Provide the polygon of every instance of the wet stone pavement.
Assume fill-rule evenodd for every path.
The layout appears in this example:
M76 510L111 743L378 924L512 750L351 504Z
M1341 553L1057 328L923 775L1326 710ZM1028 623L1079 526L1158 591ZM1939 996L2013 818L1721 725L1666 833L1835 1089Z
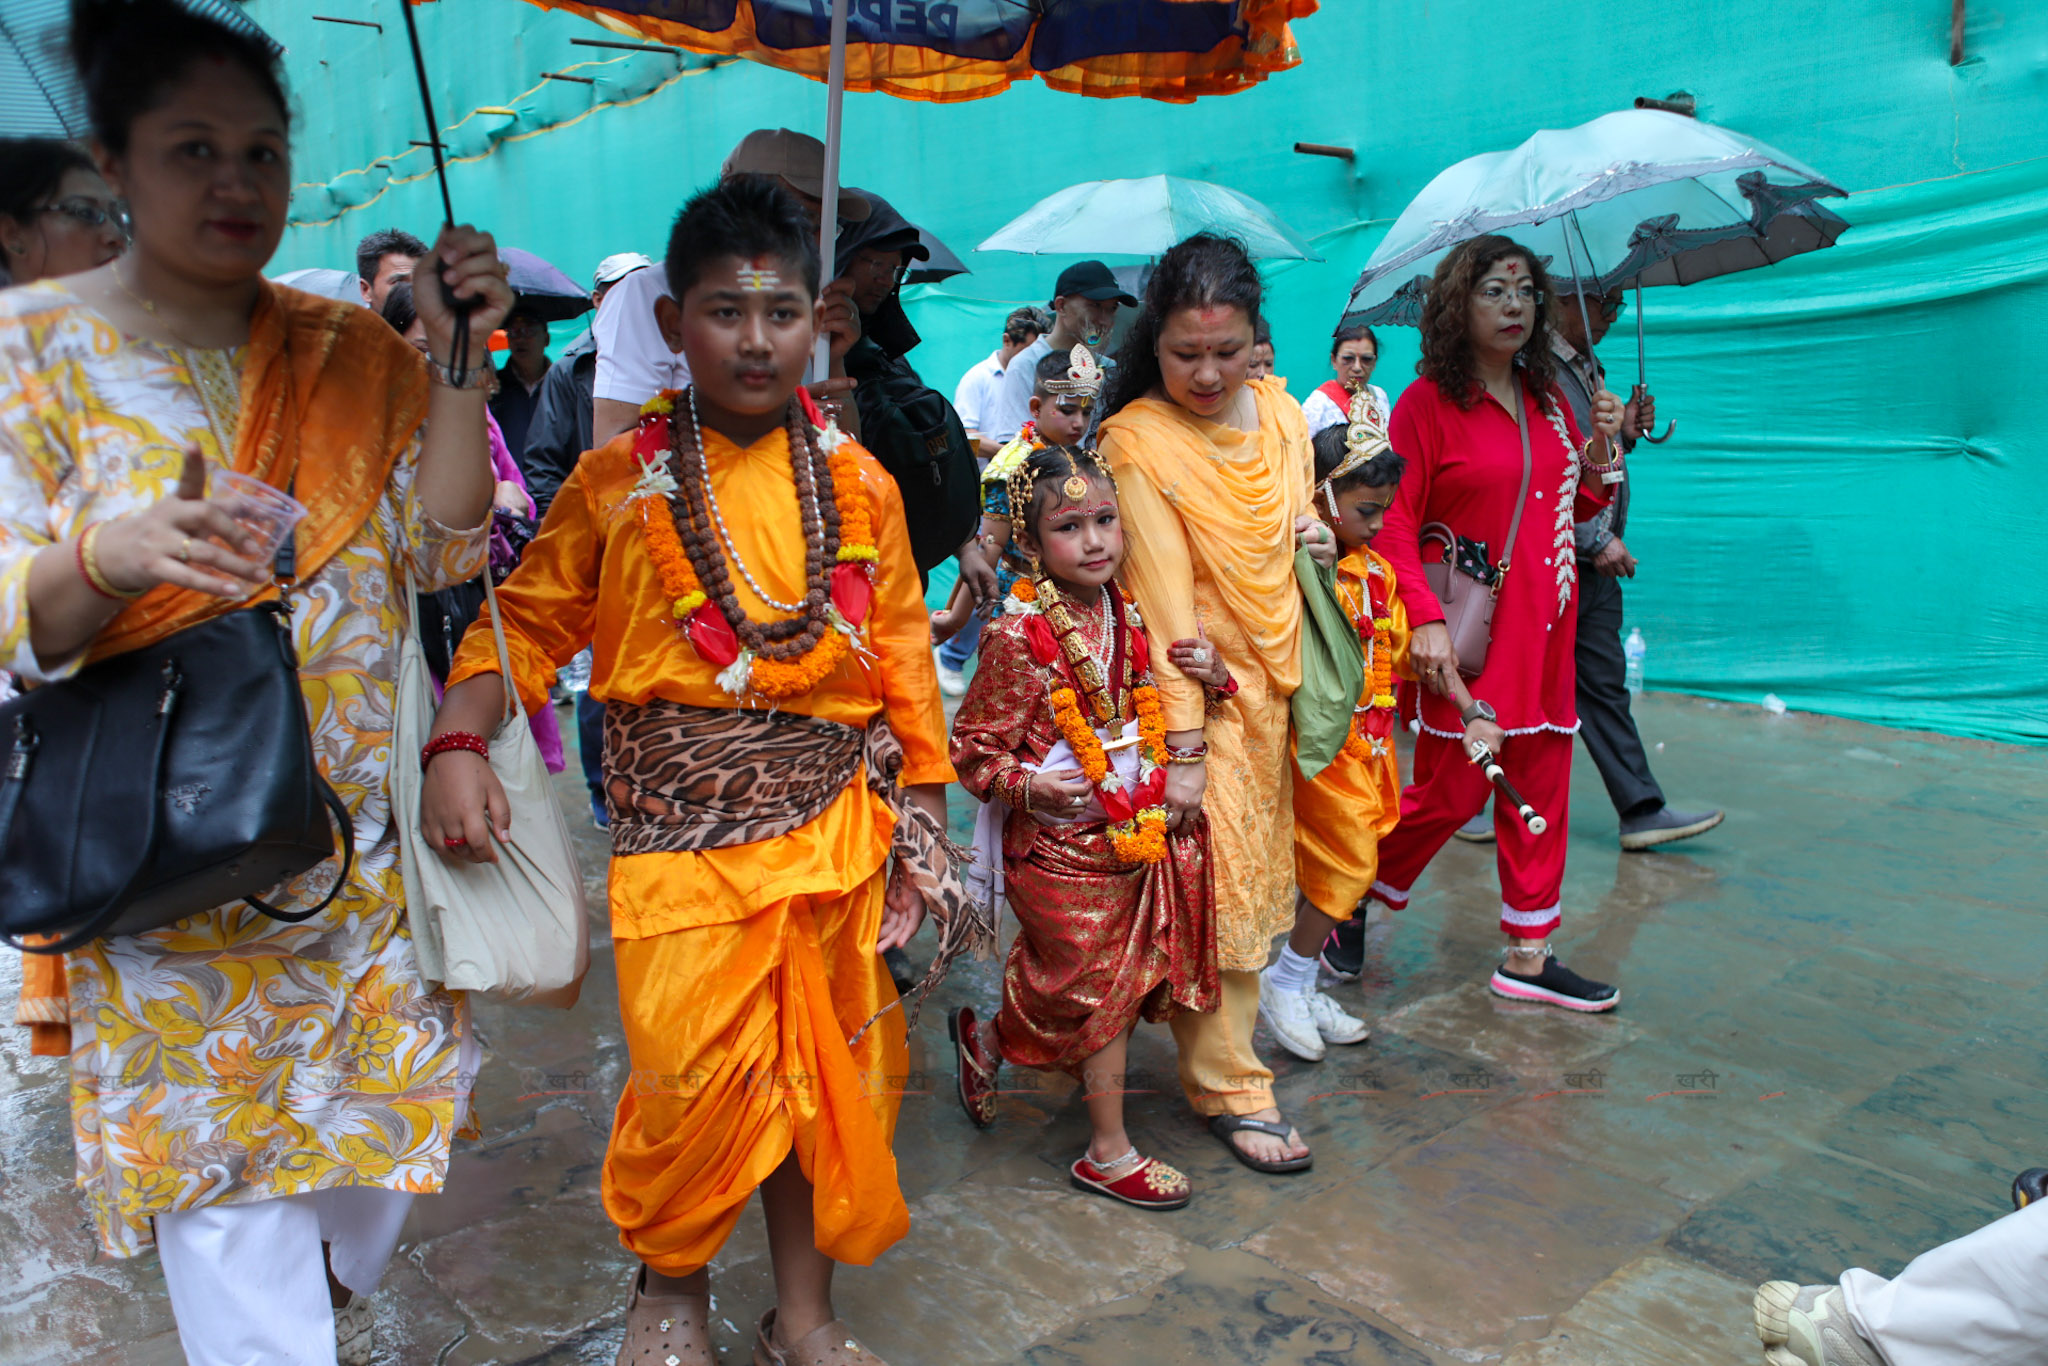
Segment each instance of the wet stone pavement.
M1747 1323L1751 1287L1769 1276L1822 1280L1855 1263L1891 1274L1917 1251L1997 1217L2013 1171L2048 1159L2048 933L2048 767L2038 752L1652 695L1638 712L1661 780L1678 802L1725 804L1727 825L1668 854L1620 855L1614 813L1581 753L1562 946L1571 965L1624 987L1618 1014L1591 1019L1491 999L1481 987L1497 947L1492 851L1453 843L1426 877L1409 912L1373 924L1366 980L1335 991L1376 1025L1372 1042L1305 1066L1262 1038L1285 1108L1317 1151L1311 1173L1272 1179L1241 1169L1179 1102L1168 1031L1147 1026L1133 1045L1131 1127L1138 1144L1189 1173L1198 1194L1185 1211L1148 1215L1070 1189L1064 1168L1086 1140L1084 1108L1066 1079L1009 1073L999 1124L978 1133L954 1104L941 1009L918 1026L896 1150L913 1228L877 1266L840 1272L838 1306L866 1341L895 1366L977 1363L1509 1363L1513 1366L1705 1366L1761 1359ZM610 1110L628 1071L602 932L582 1004L570 1015L480 1007L482 1140L460 1144L446 1195L420 1199L376 1305L383 1363L610 1363L630 1267L597 1201ZM0 1362L148 1366L181 1361L156 1260L99 1260L75 1200L59 1073L10 1030L0 1058ZM714 1268L716 1335L726 1363L743 1362L771 1285L762 1226L750 1213ZM996 963L960 970L933 1003L995 1003ZM591 831L583 848L593 893L602 891L603 847ZM564 804L582 810L580 783L563 778Z

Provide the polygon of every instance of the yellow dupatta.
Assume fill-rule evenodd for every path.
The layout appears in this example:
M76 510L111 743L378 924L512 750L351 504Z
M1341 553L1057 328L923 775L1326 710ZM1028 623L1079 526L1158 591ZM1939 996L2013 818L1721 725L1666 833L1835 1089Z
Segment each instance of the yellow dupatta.
M1127 534L1124 582L1146 609L1148 632L1160 645L1153 664L1170 699L1175 690L1165 675L1183 683L1165 660L1164 643L1198 634L1194 602L1175 586L1189 583L1198 566L1240 628L1278 696L1288 697L1299 684L1302 600L1294 575L1295 518L1308 510L1313 484L1313 452L1300 410L1275 378L1249 381L1259 422L1256 432L1198 418L1164 398L1140 398L1102 422L1100 447L1124 485L1122 501ZM1136 471L1141 481L1125 480L1125 471ZM1199 717L1199 688L1191 695Z

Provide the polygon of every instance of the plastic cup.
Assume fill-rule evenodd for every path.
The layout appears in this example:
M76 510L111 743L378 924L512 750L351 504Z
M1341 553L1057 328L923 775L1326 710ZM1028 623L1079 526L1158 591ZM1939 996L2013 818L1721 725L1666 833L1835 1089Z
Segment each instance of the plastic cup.
M269 565L298 522L306 516L307 509L293 498L261 480L239 472L214 467L208 470L207 497L221 506L256 543L247 556L263 565Z

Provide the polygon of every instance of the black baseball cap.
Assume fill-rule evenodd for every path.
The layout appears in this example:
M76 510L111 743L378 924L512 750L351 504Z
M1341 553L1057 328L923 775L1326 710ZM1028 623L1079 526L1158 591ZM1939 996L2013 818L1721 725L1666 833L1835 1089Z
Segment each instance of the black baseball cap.
M1054 299L1076 295L1098 301L1114 299L1122 306L1137 307L1138 300L1123 290L1108 266L1099 261L1090 260L1076 263L1065 269L1058 278L1053 295Z

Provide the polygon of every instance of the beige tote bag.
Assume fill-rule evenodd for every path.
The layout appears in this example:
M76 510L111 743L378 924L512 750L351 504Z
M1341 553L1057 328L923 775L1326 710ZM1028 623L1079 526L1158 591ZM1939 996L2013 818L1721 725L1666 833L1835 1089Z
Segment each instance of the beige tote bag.
M409 626L401 642L389 787L401 844L401 866L408 913L424 977L453 989L484 992L512 1003L567 1008L575 1005L589 962L589 932L583 882L566 823L516 690L489 572L485 571L486 594L509 705L490 743L490 764L510 804L510 840L498 845L498 862L486 865L448 859L422 835L420 819L424 775L418 757L431 729L436 703L432 678L417 636L417 596L409 562L405 573Z

